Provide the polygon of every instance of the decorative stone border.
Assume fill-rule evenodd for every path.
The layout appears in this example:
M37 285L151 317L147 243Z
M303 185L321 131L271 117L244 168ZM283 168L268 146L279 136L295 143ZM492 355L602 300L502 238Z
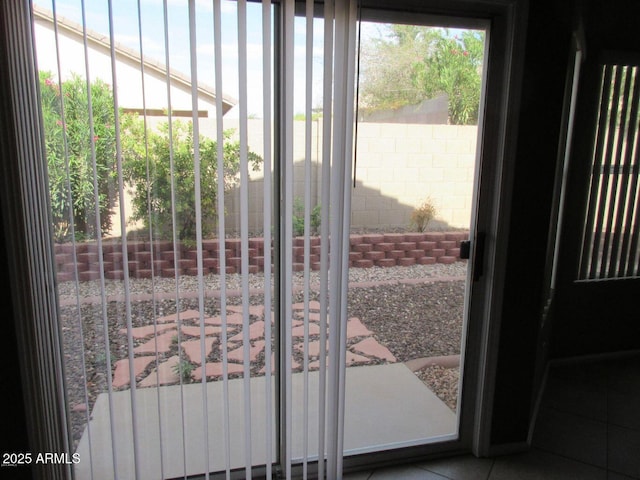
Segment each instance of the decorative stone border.
M468 238L468 231L455 232L395 233L350 235L349 267L358 268L406 266L417 264L427 265L437 263L450 264L459 260L460 242ZM174 277L177 269L180 275L197 275L197 249L181 244L175 251L171 241L129 241L127 245L127 252L129 275L134 278L149 278L153 276ZM58 282L75 280L76 270L80 281L100 279L98 247L96 243L81 243L75 245L75 260L73 244L55 244L55 257ZM104 277L108 279L124 279L122 243L105 241L102 245ZM203 274L220 273L219 262L220 242L216 239L202 241ZM235 239L225 239L226 273L241 273L241 240ZM256 273L264 270L264 238L250 238L249 243L249 273ZM293 271L304 270L304 237L295 237L293 243ZM316 236L310 238L310 265L313 270L320 270L320 260L321 238Z

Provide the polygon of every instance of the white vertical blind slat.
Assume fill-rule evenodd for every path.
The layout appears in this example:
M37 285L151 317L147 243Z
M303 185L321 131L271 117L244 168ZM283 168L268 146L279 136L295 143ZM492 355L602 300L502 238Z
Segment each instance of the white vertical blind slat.
M172 205L176 205L176 182L175 165L173 141L173 119L172 108L171 81L171 70L169 40L168 9L167 0L163 0L163 26L166 70L165 79L167 102L167 131L169 139L169 152L171 203ZM187 434L186 423L186 414L183 381L181 377L179 381L180 396L181 438L183 474L185 477L187 470L186 443ZM175 301L177 316L176 320L178 333L178 355L182 356L181 334L179 269L175 268L174 283ZM171 228L173 245L173 257L174 265L178 265L179 258L178 253L177 216L175 209L171 209L172 224Z
M323 62L323 121L322 142L321 221L320 296L320 332L319 383L318 454L319 458L318 469L318 478L325 478L327 451L326 433L327 419L327 350L328 340L327 335L329 307L328 303L329 287L329 261L331 186L331 142L332 120L331 110L332 106L333 84L331 80L333 75L333 21L334 13L333 2L328 1L324 3Z
M138 415L133 351L134 347L132 331L130 280L129 275L126 220L125 202L119 201L121 237L123 260L124 284L124 297L128 348L131 408L133 431L133 454L135 478L140 478L139 454L140 450L138 435ZM117 69L115 46L114 22L112 1L108 0L108 13L112 82L112 94L113 98L117 172L118 180L118 191L120 200L124 198L124 184L122 164L122 152L118 92ZM96 237L101 239L101 229L98 222ZM101 245L98 246L100 252L102 250Z
M101 311L103 322L103 330L105 346L107 390L108 394L109 426L110 425L112 457L112 463L114 471L118 471L118 462L116 445L117 441L115 430L115 415L113 399L113 392L112 381L110 373L112 369L109 339L108 321L104 272L104 263L102 251L102 238L97 234L98 260L100 272ZM85 2L82 0L81 4L81 8L83 35L83 46L87 92L89 133L91 139L95 136L93 113L92 109L91 78L89 66L89 53L87 37L86 14ZM94 198L96 219L96 230L99 231L100 227L100 215L97 178L98 178L96 163L96 154L94 141L90 141L90 146L93 169L92 173L93 179Z
M292 94L294 87L294 36L295 2L291 0L285 0L284 5L283 48L284 56L283 60L284 64L283 93L282 97L283 107L283 129L284 175L284 214L281 219L284 223L284 256L283 273L284 303L281 310L283 324L281 340L284 354L284 369L285 395L284 401L285 409L285 452L281 452L285 461L285 472L286 478L291 478L292 460L292 340L291 334L292 320L293 234L292 230L293 222L293 124L294 108Z
M352 169L354 151L355 91L356 73L355 69L356 63L355 55L356 47L356 26L357 10L355 0L350 0L344 5L346 18L344 27L347 38L343 45L347 46L345 56L344 78L335 80L343 83L345 87L344 97L345 135L345 143L343 155L343 198L342 217L343 227L341 272L342 276L341 285L342 289L341 296L339 376L340 393L338 399L338 403L337 462L337 480L341 479L342 475L344 444L344 428L346 385L347 301L349 273L348 269L349 261Z
M272 131L271 117L272 113L271 98L271 4L270 0L264 0L262 4L262 35L263 49L262 53L263 71L263 156L264 170L263 215L264 257L264 302L265 340L265 436L266 478L272 478L273 420L271 343L272 339L272 304L271 279L272 273L271 264L272 260L271 251L272 191L272 143L271 139Z
M226 288L226 266L225 243L225 208L224 195L218 194L217 199L218 233L219 245L219 266L221 314L221 334L220 332L222 355L223 385L223 415L224 437L225 467L226 478L229 479L231 474L230 419L227 337ZM222 92L222 47L221 0L215 0L213 5L214 9L214 46L215 86L216 92ZM223 140L224 136L223 101L222 95L216 95L216 127L217 149L217 180L218 192L224 192L224 157Z
M240 172L240 209L241 231L241 277L243 316L243 325L242 329L243 345L244 435L245 469L247 480L251 478L252 455L251 388L251 358L249 299L249 287L248 202L248 173L247 94L247 8L246 0L238 0L238 29L239 107L240 122L239 126Z
M309 449L309 424L310 420L309 399L309 306L311 285L310 284L310 260L311 194L311 182L312 120L313 70L313 40L314 4L313 0L306 0L306 46L305 69L305 148L304 181L305 188L304 207L304 327L303 350L304 354L303 363L303 374L304 378L303 387L303 479L307 479L308 471Z
M69 148L67 136L63 135L63 146L67 195L67 200L69 207L69 222L72 241L72 258L77 258L77 249L75 229L75 220L74 211L71 207L73 204L73 199L71 191L71 180L69 162ZM62 90L62 75L59 34L58 30L56 1L52 0L52 9L57 71L58 85L60 100L60 118L63 126L66 125L65 106L64 96ZM74 291L78 328L81 345L85 344L85 339L80 299L80 290L78 270L78 265L74 262ZM89 457L88 461L90 466L90 478L94 479L94 470L92 446L92 431L90 423L90 414L87 408L85 416ZM83 386L83 393L85 405L89 405L89 396L86 382ZM82 358L82 372L83 378L87 378L87 373L85 356L83 351Z
M201 364L204 370L206 366L206 350L204 341L205 337L204 310L203 252L202 241L202 214L201 181L200 148L198 108L198 79L195 0L189 0L189 31L190 53L191 81L192 118L193 138L193 157L194 165L196 236L198 283L198 294L200 337L200 346ZM203 372L201 383L202 387L202 409L204 430L203 449L205 472L205 478L208 479L210 470L209 451L210 446L209 435L208 402L207 381L206 372Z

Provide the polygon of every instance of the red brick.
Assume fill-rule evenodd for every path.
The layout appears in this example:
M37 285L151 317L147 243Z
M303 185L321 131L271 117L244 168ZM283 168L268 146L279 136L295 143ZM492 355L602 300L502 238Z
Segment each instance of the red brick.
M185 274L189 276L198 276L199 272L198 268L196 267L192 267L190 268L186 268L185 270ZM203 274L208 273L203 271Z
M161 276L167 278L171 278L175 277L175 269L173 268L164 268L166 269L162 269L160 273Z
M304 247L302 246L294 246L292 250L292 254L294 258L296 258L304 255Z
M408 251L406 256L411 258L415 258L417 259L425 256L426 254L424 250L414 249L416 250L412 250Z
M105 261L108 261L116 263L122 263L123 256L122 252L108 252L110 253L105 253L104 258Z
M260 270L260 268L256 265L249 265L248 268L248 273L253 274L255 274L259 272Z
M78 275L79 280L82 281L95 280L100 278L100 272L92 270L87 271L79 272Z
M320 262L316 262L311 264L311 269L315 271L319 271L321 268L321 264Z
M166 268L170 268L172 263L166 260L154 260L153 263L153 267L155 272L159 272L164 269Z
M430 251L430 256L437 258L444 256L445 256L446 253L444 249L434 249Z
M312 247L315 246L320 246L321 244L321 237L317 236L313 236L311 237L310 238L310 244Z
M384 242L396 243L400 243L405 241L405 235L400 233L385 233L387 234L383 234L384 238Z
M455 241L451 241L443 240L439 242L438 243L438 248L441 248L447 250L447 249L456 248L456 246L457 246Z
M375 244L381 243L384 242L384 235L380 234L366 234L362 236L363 240L364 243Z
M424 233L424 240L429 241L433 241L437 242L445 239L445 233L435 232Z
M142 262L134 261L129 261L128 264L128 268L130 272L135 272L143 267L141 263Z
M406 233L405 236L405 242L420 242L425 240L425 234L423 233Z
M373 244L359 243L361 244L356 244L352 246L351 250L357 252L369 252L373 250Z
M201 242L203 249L205 249L211 251L217 252L219 249L219 243L218 239L205 239Z
M210 269L211 268L217 268L219 265L219 260L216 258L204 258L203 260L203 264L204 268Z
M71 281L75 279L75 277L74 273L70 272L58 272L56 276L58 282L62 282Z
M297 263L293 263L292 268L293 271L295 272L299 272L304 271L304 265L305 264L296 262Z
M148 242L142 241L131 241L127 243L127 252L130 254L134 252L141 251L145 251L149 250L147 243Z
M155 252L155 256L158 256L160 252L168 251L172 251L173 249L173 242L165 240L156 240L158 241L154 241L151 245L151 249Z
M77 259L78 263L97 263L99 259L99 255L97 253L93 252L88 252L84 253L80 253L77 255Z
M226 249L230 249L235 252L239 252L241 247L241 240L239 239L226 239L225 243L225 247Z
M81 253L97 253L98 249L97 244L93 243L79 243L77 244L76 245L76 253L80 254Z
M69 253L57 253L55 256L55 262L57 266L64 265L62 264L68 263L72 263L73 255Z
M356 268L370 268L374 266L374 264L373 260L365 259L361 259L363 260L357 260L353 262L353 267Z
M377 260L381 260L385 258L385 252L371 251L372 252L368 252L364 253L364 258L367 259L375 261Z
M123 280L124 278L124 270L109 270L104 272L104 278L108 278L110 280Z
M395 243L383 242L384 243L379 243L374 245L374 250L376 251L387 252L393 250L395 247Z
M416 259L414 258L408 258L404 257L406 258L401 258L397 260L397 264L400 266L410 266L415 264L416 263Z
M161 252L160 257L161 260L171 261L169 262L173 263L175 259L175 255L173 250L169 251L165 251ZM178 252L177 258L180 259L180 253Z
M415 242L401 242L397 244L396 245L398 250L400 250L407 251L416 249L417 243Z
M149 251L138 251L140 252L135 252L130 255L129 258L131 260L138 261L147 264L151 261L151 252Z
M240 257L231 257L226 260L228 266L231 266L235 268L240 268L242 263L242 258Z
M116 252L120 252L122 251L122 247L121 243L117 242L119 243L103 243L102 246L102 250L103 254L106 254Z
M103 262L102 266L103 268L104 273L105 272L121 268L121 264L115 264L112 262Z
M393 259L397 259L401 258L405 256L405 251L403 250L393 250L391 251L386 253L387 258Z
M434 257L427 256L417 259L417 263L421 265L431 265L436 263L436 258Z
M249 241L249 247L256 250L257 254L257 255L261 255L264 251L264 238L260 237L258 238L250 238Z
M135 275L136 278L152 278L153 274L152 270L150 269L141 269L137 271Z
M417 248L427 251L429 251L435 248L437 248L437 243L432 241L422 241L417 244Z
M76 271L76 269L81 270L85 270L88 268L87 264L78 264L74 262L70 262L72 263L67 263L62 265L58 268L58 272L65 273L71 273Z
M397 263L395 259L386 258L384 259L380 259L375 262L376 266L381 267L391 267L396 266Z
M349 255L349 259L350 261L354 261L359 260L363 258L363 253L361 252L350 252Z
M60 253L64 253L73 254L76 250L73 244L69 243L67 244L56 244L54 248L56 254Z
M182 269L193 268L197 266L197 262L195 260L185 259L180 259L178 262L178 267Z
M442 256L437 259L438 263L445 264L452 264L456 262L457 261L456 257L450 256Z
M363 237L360 235L350 235L350 245L354 245L361 244L363 241Z
M235 267L231 266L226 266L225 269L226 274L235 274L237 270ZM215 273L219 274L220 272L220 268L215 268L217 269L212 269L212 272Z
M460 241L467 240L469 237L469 232L465 231L461 231L463 232L451 232L445 233L445 239L455 241L459 244Z
M452 256L458 258L459 258L460 254L460 248L452 248L446 250L446 256Z

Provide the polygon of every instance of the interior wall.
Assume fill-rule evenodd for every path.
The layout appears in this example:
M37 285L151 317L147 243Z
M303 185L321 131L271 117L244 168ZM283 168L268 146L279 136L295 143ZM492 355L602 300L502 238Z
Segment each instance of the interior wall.
M515 168L508 248L506 252L507 266L498 357L491 439L492 446L526 442L532 410L533 380L536 364L537 341L541 311L549 226L568 58L571 45L571 29L572 15L571 2L559 2L552 0L530 1L517 147L517 164Z

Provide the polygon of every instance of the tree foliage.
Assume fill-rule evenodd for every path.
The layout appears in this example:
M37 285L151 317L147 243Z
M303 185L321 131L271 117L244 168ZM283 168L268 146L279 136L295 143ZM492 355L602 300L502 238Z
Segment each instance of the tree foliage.
M160 124L157 131L148 130L145 139L143 122L138 119L128 118L123 125L124 144L127 154L124 169L125 179L131 187L134 219L143 221L146 227L152 227L156 235L162 238L171 238L173 229L173 213L176 218L176 229L179 239L193 243L196 238L196 206L194 156L192 123L172 122L171 139L167 122ZM201 204L203 236L209 234L216 220L218 188L217 142L201 135L199 141ZM224 136L223 157L225 190L231 189L238 184L240 167L240 143L231 139L232 131L225 131ZM261 159L256 153L248 152L249 165L255 170L259 168Z
M93 135L90 128L87 82L77 75L61 84L56 83L49 72L40 72L40 87L45 136L45 142L49 176L50 203L55 241L68 240L73 226L78 238L93 238L111 228L111 210L117 197L115 185L116 177L116 156L113 97L109 85L98 79L90 85L93 123ZM99 228L96 216L96 191L98 196Z
M484 34L478 31L464 30L460 36L451 36L447 29L394 24L385 26L379 38L373 39L363 52L363 63L361 77L361 106L366 111L394 109L407 105L414 105L443 93L449 98L449 121L453 124L477 124L484 48Z

